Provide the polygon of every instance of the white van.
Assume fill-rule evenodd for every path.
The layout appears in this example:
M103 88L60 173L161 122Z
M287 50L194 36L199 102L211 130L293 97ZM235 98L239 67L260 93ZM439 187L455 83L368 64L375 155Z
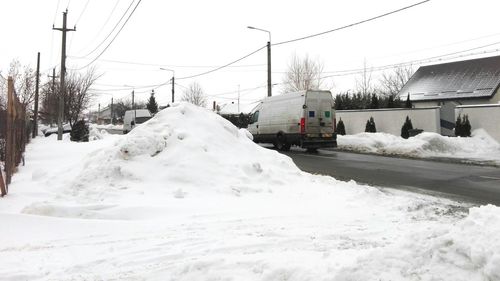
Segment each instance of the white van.
M253 136L255 142L266 143L272 143L279 150L289 150L291 145L296 145L314 152L317 148L328 147L337 147L337 137L335 131L336 124L334 106L334 102L331 91L309 90L279 95L266 98L252 111L252 115L248 130Z
M148 109L136 109L134 110L127 110L124 115L123 132L125 134L132 130L136 125L143 123L150 119L152 117Z

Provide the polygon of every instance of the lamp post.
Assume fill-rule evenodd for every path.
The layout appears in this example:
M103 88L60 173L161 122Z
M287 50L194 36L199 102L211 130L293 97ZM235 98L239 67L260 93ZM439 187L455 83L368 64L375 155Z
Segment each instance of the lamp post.
M134 100L135 88L134 86L126 85L123 86L132 88L132 108L134 111L134 122L135 124L136 115L135 102Z
M170 71L172 72L172 76L171 80L172 84L172 103L174 103L175 91L175 71L170 69L164 68L160 68L160 70Z
M267 64L268 72L267 70L268 90L268 95L269 97L272 96L272 91L271 72L271 32L267 30L262 29L250 26L247 27L247 28L261 31L266 32L267 32L269 36L269 40L267 43Z

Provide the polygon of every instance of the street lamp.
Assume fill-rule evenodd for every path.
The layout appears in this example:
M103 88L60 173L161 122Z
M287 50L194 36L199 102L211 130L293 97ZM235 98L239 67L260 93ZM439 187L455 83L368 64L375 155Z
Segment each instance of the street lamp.
M134 98L135 87L133 86L128 85L124 85L125 87L129 87L132 88L132 108L134 111L134 124L135 122L136 116L136 112Z
M174 85L175 87L175 71L170 69L164 68L160 68L160 70L171 71L172 73L172 79L171 77L172 85L172 105L174 102L175 90Z
M247 28L261 31L266 32L267 32L269 36L269 40L267 43L267 59L268 69L267 73L268 83L268 95L269 97L272 96L272 91L271 72L271 32L267 30L262 29L250 26L247 26Z

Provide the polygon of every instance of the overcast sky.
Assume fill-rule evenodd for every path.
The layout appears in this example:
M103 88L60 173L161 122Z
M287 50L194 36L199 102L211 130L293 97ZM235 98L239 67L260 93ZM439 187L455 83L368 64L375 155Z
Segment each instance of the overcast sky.
M268 33L247 29L248 25L271 31L272 44L325 31L369 18L416 3L421 0L350 0L266 1L262 0L244 1L216 1L188 0L176 1L142 0L127 24L106 51L93 63L103 75L95 87L99 95L95 103L107 104L113 95L115 99L130 97L131 88L136 87L137 99L146 100L152 88L141 86L162 84L171 78L172 72L160 70L160 66L174 70L177 78L176 100L180 99L184 87L197 80L209 97L210 105L214 99L220 104L237 100L238 85L241 90L241 103L248 105L267 95L266 53L265 49L230 67L192 79L181 79L227 64L264 46L268 40ZM354 88L357 74L339 76L337 71L363 68L364 60L369 68L457 53L443 58L456 60L475 57L470 53L487 52L479 56L498 55L500 46L499 14L500 0L431 0L425 4L367 23L309 39L272 47L272 83L280 83L292 54L307 55L324 63L325 75L336 75L328 79L334 93ZM36 68L36 53L41 51L41 68L44 80L54 66L59 71L61 44L61 32L52 30L52 25L62 26L62 12L68 7L68 28L76 25L77 31L68 33L67 68L82 68L97 57L115 35L121 24L97 50L92 52L106 37L131 5L125 19L139 0L98 0L0 0L0 22L2 30L0 49L0 69L4 77L13 58ZM161 104L167 104L171 97L171 85L156 88L156 96ZM273 88L273 93L278 94L282 89L278 85ZM381 72L374 71L374 81ZM432 59L430 63L440 63Z

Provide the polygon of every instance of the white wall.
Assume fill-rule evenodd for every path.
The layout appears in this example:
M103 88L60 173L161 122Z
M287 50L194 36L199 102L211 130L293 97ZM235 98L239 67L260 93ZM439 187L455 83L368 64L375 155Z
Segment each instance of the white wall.
M431 132L440 133L440 107L430 107L426 108L398 109L343 110L336 110L336 117L337 121L341 119L343 120L347 134L355 134L364 132L367 120L371 117L373 117L376 125L377 132L384 132L399 136L401 135L401 130L407 115L411 120L414 128L422 129L427 132Z
M481 128L485 130L494 138L500 143L500 104L491 104L489 105L476 105L458 106L455 110L455 115L458 116L459 114L463 116L463 115L467 114L469 118L471 124L472 130Z

